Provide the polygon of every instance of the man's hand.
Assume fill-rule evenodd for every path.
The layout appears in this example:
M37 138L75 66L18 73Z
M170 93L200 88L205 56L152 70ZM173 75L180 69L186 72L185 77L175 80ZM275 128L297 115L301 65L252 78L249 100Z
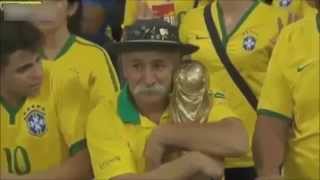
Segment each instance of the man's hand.
M278 26L278 32L270 41L268 46L268 50L269 50L271 56L272 51L275 46L277 42L277 40L281 32L285 25L285 23L280 19L282 18L278 18L277 20ZM297 21L302 18L302 17L296 14L290 13L288 17L287 25L288 23L288 25Z
M159 167L162 163L163 156L165 152L165 146L161 141L161 131L159 127L153 130L146 144L145 148L144 153L146 159L147 171L152 170Z
M199 173L212 178L215 179L221 179L219 178L223 177L224 171L224 164L223 160L219 160L221 159L211 157L199 152L191 152L189 153L193 153L193 157L191 161L191 163L197 164L196 165L198 168L199 166L200 171Z

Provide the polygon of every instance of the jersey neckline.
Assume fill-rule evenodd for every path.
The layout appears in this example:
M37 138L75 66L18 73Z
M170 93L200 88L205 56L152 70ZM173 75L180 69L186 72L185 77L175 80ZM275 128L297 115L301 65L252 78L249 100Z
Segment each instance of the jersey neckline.
M226 28L225 22L224 13L220 4L219 0L217 0L216 3L216 8L218 16L219 26L220 24L220 29L222 33L222 41L225 46L226 46L229 40L240 28L243 24L248 18L260 3L260 0L253 0L253 2L241 16L235 27L231 30L229 34L227 33ZM214 6L214 3L213 4Z
M22 100L17 107L12 107L8 105L5 101L3 97L0 96L0 106L1 104L8 113L9 115L9 124L13 125L14 124L15 124L16 115L25 103L26 99L27 98L23 98Z
M65 42L63 46L60 50L56 57L52 60L57 60L67 52L71 47L75 41L76 39L76 35L72 34L71 33ZM45 55L44 50L44 49L42 49L42 54L46 59L50 59Z

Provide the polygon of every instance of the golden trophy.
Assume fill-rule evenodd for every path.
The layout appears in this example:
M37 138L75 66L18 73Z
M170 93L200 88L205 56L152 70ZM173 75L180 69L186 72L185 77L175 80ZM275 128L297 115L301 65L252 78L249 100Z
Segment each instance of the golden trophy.
M173 90L170 99L169 112L169 116L173 123L179 124L180 123L205 123L208 121L208 117L213 104L209 88L209 75L205 66L198 61L188 60L184 60L181 64L176 71L173 78ZM178 151L174 150L174 151L167 153L166 161L170 160L175 159L181 155L181 153L189 153L185 151ZM210 180L210 178L202 174L198 174L194 176L189 180Z
M209 83L209 75L206 68L200 62L189 60L184 60L176 71L174 75L173 84L173 90L170 99L169 111L169 115L173 123L203 123L207 122L209 113L212 107L212 98L210 98Z

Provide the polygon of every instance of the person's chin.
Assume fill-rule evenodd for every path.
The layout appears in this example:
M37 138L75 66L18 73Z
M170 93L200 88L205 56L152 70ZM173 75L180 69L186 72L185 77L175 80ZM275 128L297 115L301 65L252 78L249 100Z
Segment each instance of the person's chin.
M34 24L39 28L40 31L44 32L51 31L53 28L54 30L54 23L50 21L40 21L42 22L38 22Z
M32 88L29 94L29 96L34 97L39 95L40 93L40 87L34 87L36 88Z

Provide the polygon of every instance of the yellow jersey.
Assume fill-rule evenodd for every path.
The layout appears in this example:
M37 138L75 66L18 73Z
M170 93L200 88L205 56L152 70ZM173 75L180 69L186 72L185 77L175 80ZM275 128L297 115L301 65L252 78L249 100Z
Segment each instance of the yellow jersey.
M87 130L88 145L91 156L95 177L98 179L107 179L128 173L144 173L146 165L144 154L144 149L147 141L153 129L159 126L151 120L139 113L131 99L127 87L125 87L118 96L118 101L116 105L109 105L105 104L97 107L90 115ZM228 106L223 93L217 91L213 96L213 107L208 118L208 123L212 123L217 122L225 118L234 117L239 117L234 113L232 112ZM163 124L170 123L168 113L164 111L159 124Z
M316 9L311 7L308 3L307 0L273 0L272 5L276 7L281 8L290 12L296 14L300 16L305 16L311 14L309 13L313 13L317 10Z
M116 94L119 90L119 83L117 75L108 54L102 47L77 36L71 34L65 43L64 47L60 51L58 55L53 59L49 59L44 56L44 60L54 60L56 64L55 66L55 70L60 71L55 73L61 80L63 76L68 76L64 73L77 73L77 77L81 83L83 89L85 89L90 96L89 98L93 105L97 103L100 99L105 98L109 99L111 98L115 98Z
M240 19L238 25L228 35L225 29L223 13L219 1L221 0L216 0L211 5L212 16L221 40L223 46L229 56L231 61L236 68L249 85L256 97L259 97L260 92L266 72L271 53L270 46L270 41L276 37L279 31L278 26L278 18L282 19L283 22L287 22L288 17L288 13L279 9L268 5L260 1L254 1L252 5ZM256 118L256 111L250 105L241 92L232 80L218 56L212 43L206 26L204 14L204 6L190 11L185 15L180 26L180 38L182 42L197 45L200 49L191 55L192 59L201 61L205 65L209 72L210 76L210 84L212 89L221 89L229 100L230 106L241 119L248 133L250 145L254 130ZM248 152L248 155L238 158L226 158L226 167L248 167L253 166L252 152Z
M174 19L168 19L169 22L175 21L177 20L178 22L175 22L178 24L182 14L183 15L189 10L193 8L202 6L208 3L211 0L142 0L145 1L149 9L151 10L152 14L158 17L163 17L172 18ZM139 12L139 1L137 0L128 0L125 6L125 10L123 26L128 26L134 23L136 19Z
M9 107L4 100L0 96L1 138L1 171L9 173L21 175L40 172L53 168L61 164L69 157L75 154L86 147L85 134L85 122L87 115L82 113L85 106L80 104L85 95L80 91L76 91L79 87L77 82L73 82L71 78L67 78L61 81L68 82L62 87L55 87L56 84L53 81L51 68L54 64L50 62L44 62L44 76L43 83L41 87L40 94L34 97L28 97L21 103L20 107L14 109Z
M283 167L285 179L320 179L319 155L320 149L320 136L319 111L320 107L319 88L320 76L319 78L320 48L319 42L320 36L320 17L318 13L317 22L315 16L308 18L302 20L285 28L281 34L278 42L274 50L267 76L261 94L258 113L266 116L275 117L283 121L290 121L292 132L289 136L288 146Z

